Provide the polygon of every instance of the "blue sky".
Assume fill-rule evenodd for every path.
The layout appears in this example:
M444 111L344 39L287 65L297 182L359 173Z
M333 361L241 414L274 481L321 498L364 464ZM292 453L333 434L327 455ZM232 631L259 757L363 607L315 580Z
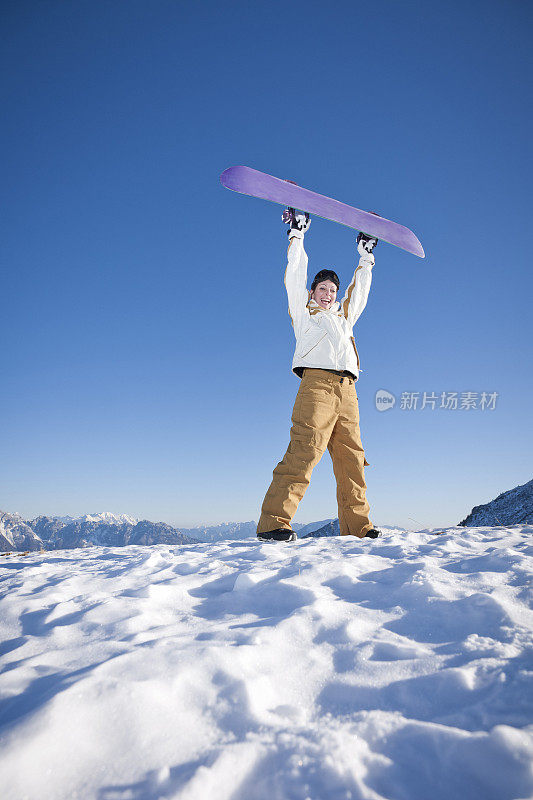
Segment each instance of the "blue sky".
M364 371L358 384L363 440L371 466L366 475L374 523L411 527L449 525L463 518L473 506L531 478L531 157L531 6L520 2L341 2L335 3L93 2L23 2L4 5L1 57L3 123L0 135L4 158L2 246L2 354L0 507L30 518L39 514L77 514L106 510L182 525L256 519L271 473L286 448L297 379L290 371L293 342L283 281L286 241L280 207L223 190L218 176L227 165L246 164L403 223L416 232L428 254L424 261L383 243L378 246L370 299L354 331ZM375 410L375 392L381 388L393 392L498 392L495 410ZM348 229L316 218L306 238L311 271L333 266L345 287L355 266L354 236ZM295 520L304 522L336 515L334 479L327 454L317 468Z

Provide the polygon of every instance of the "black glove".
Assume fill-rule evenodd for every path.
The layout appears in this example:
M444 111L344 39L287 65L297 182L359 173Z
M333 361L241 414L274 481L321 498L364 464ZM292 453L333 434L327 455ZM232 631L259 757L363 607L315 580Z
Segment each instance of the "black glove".
M368 253L372 253L373 249L374 249L378 242L377 238L363 232L360 232L357 237L356 241L358 245L362 243L362 248ZM362 255L360 248L358 246L358 252Z
M305 212L298 212L293 208L289 207L282 213L282 221L290 226L287 234L290 236L291 231L298 231L305 233L308 229L311 223L309 213Z

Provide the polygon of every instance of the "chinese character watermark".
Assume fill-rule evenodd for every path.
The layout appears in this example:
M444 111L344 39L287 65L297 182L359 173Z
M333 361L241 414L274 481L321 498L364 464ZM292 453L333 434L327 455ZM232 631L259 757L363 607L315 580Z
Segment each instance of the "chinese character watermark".
M453 391L430 392L426 391L401 391L398 408L403 411L411 411L428 409L433 411L438 410L483 411L495 410L499 392ZM378 411L386 411L392 409L396 403L396 396L387 390L381 389L375 393L375 406Z

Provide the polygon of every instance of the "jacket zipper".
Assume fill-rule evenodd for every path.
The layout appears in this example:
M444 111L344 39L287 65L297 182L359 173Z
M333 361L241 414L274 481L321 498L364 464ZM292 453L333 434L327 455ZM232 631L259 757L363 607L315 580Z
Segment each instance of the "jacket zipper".
M306 352L300 355L298 355L298 358L304 358L324 339L328 332L324 332L320 339L315 342Z

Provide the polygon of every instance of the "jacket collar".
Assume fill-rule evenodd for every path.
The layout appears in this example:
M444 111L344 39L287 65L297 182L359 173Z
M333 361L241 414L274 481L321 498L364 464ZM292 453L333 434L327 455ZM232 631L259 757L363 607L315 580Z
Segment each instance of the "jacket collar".
M337 313L340 308L340 302L335 301L329 309L325 309L321 306L313 299L310 297L307 305L311 314L315 314L319 312L328 313Z

